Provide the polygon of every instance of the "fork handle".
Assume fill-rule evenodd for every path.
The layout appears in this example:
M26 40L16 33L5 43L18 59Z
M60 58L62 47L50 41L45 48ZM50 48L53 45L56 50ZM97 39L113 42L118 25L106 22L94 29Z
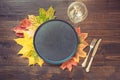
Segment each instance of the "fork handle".
M87 56L86 57L82 64L82 67L85 67L87 63L87 61L91 51L91 47L90 49Z

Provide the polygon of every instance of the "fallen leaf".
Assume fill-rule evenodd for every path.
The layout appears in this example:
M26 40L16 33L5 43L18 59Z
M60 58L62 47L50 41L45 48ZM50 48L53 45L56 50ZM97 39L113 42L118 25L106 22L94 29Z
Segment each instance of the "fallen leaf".
M32 65L37 64L41 66L43 65L44 61L36 52L33 45L33 40L34 34L37 28L43 23L48 20L56 18L54 16L54 14L55 10L51 7L46 11L44 8L40 8L39 10L39 14L38 16L32 15L28 15L28 19L26 18L21 21L19 26L14 27L13 30L15 33L19 38L15 39L14 39L16 43L22 46L21 50L17 53L20 54L22 58L28 58L29 60L29 65Z
M85 53L84 48L88 45L86 41L84 40L87 38L88 34L86 33L81 33L80 28L80 27L76 28L75 29L78 35L79 42L78 47L76 51L75 56L74 56L69 60L63 63L61 63L63 64L59 67L64 70L64 69L68 69L70 72L72 70L73 66L77 66L79 62L82 58L86 57L86 51Z

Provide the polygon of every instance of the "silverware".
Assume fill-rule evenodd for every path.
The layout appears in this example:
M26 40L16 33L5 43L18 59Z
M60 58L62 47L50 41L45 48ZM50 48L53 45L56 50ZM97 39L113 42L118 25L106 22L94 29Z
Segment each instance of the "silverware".
M88 50L88 54L82 64L82 67L85 67L87 63L87 61L91 51L95 45L95 44L97 41L97 39L93 39L91 42L89 52Z
M102 39L99 39L98 42L97 42L92 54L92 56L88 65L86 68L86 72L89 72L90 70L91 65L94 57L96 53L100 43Z

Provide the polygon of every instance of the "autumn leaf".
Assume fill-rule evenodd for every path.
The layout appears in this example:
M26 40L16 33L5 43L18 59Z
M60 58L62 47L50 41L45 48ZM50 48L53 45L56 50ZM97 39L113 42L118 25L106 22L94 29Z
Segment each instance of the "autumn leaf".
M26 18L22 20L20 24L21 27L26 29L31 26L31 22Z
M52 6L47 10L46 15L46 16L49 20L55 18L54 14L55 12L55 11Z
M26 18L24 19L19 23L21 24L13 28L13 30L16 34L16 36L20 37L24 37L23 32L28 30L28 26L29 28L31 26L31 22L27 19Z
M39 58L37 62L40 66L41 67L44 62L43 59Z
M69 60L63 63L60 67L61 68L64 70L65 69L69 69L67 70L71 71L73 66L77 66L78 64L78 63L74 61L74 57Z
M72 70L73 66L77 66L79 62L81 59L86 57L86 51L85 53L84 48L88 45L86 41L84 40L87 38L88 34L86 33L81 33L79 26L78 28L75 28L76 31L78 35L79 40L80 44L79 42L75 55L76 56L74 56L69 60L63 63L61 63L63 64L59 67L64 70L64 69L68 69L70 72Z
M32 15L28 15L28 18L23 19L20 23L21 24L13 28L13 30L15 33L19 38L15 39L14 39L16 43L22 46L21 50L17 53L20 54L22 58L27 58L29 61L29 65L33 65L37 64L41 66L43 65L44 61L36 52L33 45L33 40L34 34L37 28L43 23L48 20L56 18L54 16L54 11L55 11L51 6L48 10L47 12L44 8L40 8L39 10L39 14L38 16Z
M36 28L38 28L40 24L40 22L39 24L35 15L28 15L28 19L29 19L31 23L31 27L30 25L29 29L36 30Z
M30 57L28 58L29 60L29 65L34 65L35 64L35 60L34 57Z
M40 8L39 10L39 14L40 18L44 19L46 15L46 10L44 8Z
M76 31L79 36L81 33L79 26L78 28L75 28Z

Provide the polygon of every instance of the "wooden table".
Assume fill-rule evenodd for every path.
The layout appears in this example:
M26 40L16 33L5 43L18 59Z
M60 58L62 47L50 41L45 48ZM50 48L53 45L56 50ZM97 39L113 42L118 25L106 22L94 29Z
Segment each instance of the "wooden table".
M76 25L73 24L69 19L67 15L67 8L72 1L73 3L73 0L0 0L0 80L120 80L120 0L82 0L86 5L88 9L89 14L87 18L82 22ZM16 38L12 30L11 29L15 26L19 24L19 22L29 14L33 14L36 15L38 14L38 10L41 6L42 7L46 9L51 5L55 8L57 18L60 19L67 21L73 25L76 26L80 26L82 32L86 32L89 33L89 37L86 39L88 43L94 38L101 38L103 39L98 50L92 65L90 73L86 73L84 69L80 65L76 67L73 68L72 72L70 72L66 70L61 70L58 66L46 65L42 66L44 67L39 67L38 65L32 66L28 66L28 60L24 59L17 55L17 52L22 48L14 42L13 39ZM88 51L88 48L84 50Z

